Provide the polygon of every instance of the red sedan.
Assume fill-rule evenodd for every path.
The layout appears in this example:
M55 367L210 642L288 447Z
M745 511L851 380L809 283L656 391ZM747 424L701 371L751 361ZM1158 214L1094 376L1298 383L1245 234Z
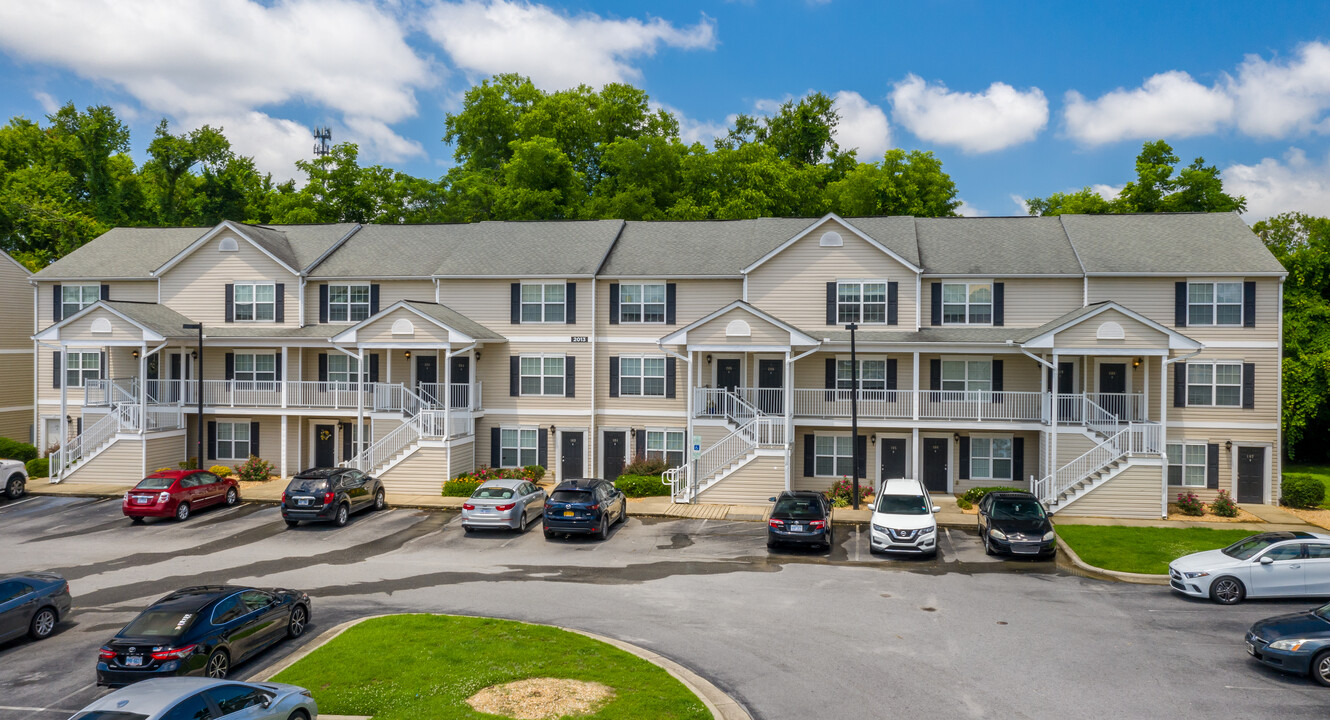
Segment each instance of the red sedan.
M144 517L173 517L180 522L187 519L192 511L215 504L234 505L240 500L237 481L230 478L220 478L210 472L195 470L163 471L151 474L125 495L122 508L124 514L138 524Z

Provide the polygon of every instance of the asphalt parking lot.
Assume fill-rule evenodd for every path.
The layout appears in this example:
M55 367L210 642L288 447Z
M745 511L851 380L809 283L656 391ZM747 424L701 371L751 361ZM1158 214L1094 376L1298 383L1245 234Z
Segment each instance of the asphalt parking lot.
M274 507L250 504L201 512L184 523L157 520L136 526L120 515L118 499L38 496L0 504L0 571L58 570L70 581L75 613L45 642L16 641L0 645L0 720L64 718L104 691L93 686L96 650L143 606L172 590L189 585L227 583L299 588L313 596L313 624L302 642L347 619L389 612L444 612L493 616L579 628L636 643L687 665L730 693L760 718L905 716L1035 718L1263 717L1324 718L1330 705L1330 690L1260 667L1243 652L1241 634L1256 619L1312 607L1316 600L1265 602L1221 607L1172 595L1165 587L1123 584L1080 576L1053 563L987 558L973 532L943 528L937 560L874 557L862 532L844 527L831 553L796 550L767 552L761 523L702 520L631 519L603 542L585 539L545 541L537 526L525 533L462 533L456 514L400 508L355 516L345 529L322 524L287 530ZM235 670L234 677L255 677L298 646L289 640Z

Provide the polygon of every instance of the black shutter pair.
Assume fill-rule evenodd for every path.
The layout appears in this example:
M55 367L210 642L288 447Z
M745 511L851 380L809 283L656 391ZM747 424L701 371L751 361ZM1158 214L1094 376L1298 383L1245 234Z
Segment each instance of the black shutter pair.
M548 429L542 427L538 429L538 453L537 464L544 468L548 469L549 465L548 454L549 433Z
M665 323L672 325L677 323L677 283L666 283ZM609 324L619 324L620 318L620 296L618 283L610 283L609 288Z
M275 283L274 288L274 321L280 323L285 322L285 283ZM225 322L230 323L235 322L235 301L234 284L225 284Z
M521 312L522 296L521 290L522 284L518 282L510 283L510 323L514 325L522 324ZM565 324L576 324L576 284L568 281L565 285ZM617 289L616 285L612 285L611 289Z
M1188 304L1189 300L1188 285L1187 281L1177 281L1175 285L1175 327L1184 327L1188 326ZM1255 327L1256 321L1256 283L1252 281L1243 281L1243 327Z
M992 290L992 325L997 326L1003 326L1005 322L1005 284L1001 282L994 282ZM930 326L942 326L943 312L943 300L942 287L943 283L934 281L931 285L931 309Z
M53 287L53 312L52 316L53 322L59 322L63 319L63 297L61 284L55 284ZM109 300L110 288L109 284L100 284L99 296L101 300Z
M329 323L329 287L327 283L319 284L319 323ZM369 312L370 316L378 315L380 309L380 284L370 284ZM282 292L279 284L278 297L282 298ZM282 321L279 315L278 322Z
M619 371L619 359L616 355L608 357L609 373L609 397L619 397L620 384Z
M575 356L565 356L564 387L564 397L575 397L576 372L575 367ZM510 355L510 396L515 397L521 396L520 355Z
M635 460L643 460L646 456L646 428L636 428L635 449Z
M1242 363L1241 407L1245 409L1254 409L1255 403L1255 363ZM1179 408L1187 407L1187 363L1183 362L1174 363L1174 397L1173 406Z
M838 281L827 281L826 286L826 325L839 325L838 306ZM887 316L886 321L888 325L897 325L899 312L898 304L899 288L899 282L887 282Z
M1022 482L1024 475L1024 447L1025 441L1023 437L1014 437L1012 441L1012 475L1011 480L1015 483ZM958 478L964 480L970 479L971 469L971 437L962 435L958 443L959 459Z

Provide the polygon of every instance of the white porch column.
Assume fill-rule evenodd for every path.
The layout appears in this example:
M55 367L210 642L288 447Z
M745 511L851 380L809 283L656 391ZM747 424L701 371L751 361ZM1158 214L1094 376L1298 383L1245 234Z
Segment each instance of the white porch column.
M1144 376L1142 386L1144 391L1141 409L1143 414L1142 421L1148 422L1149 407L1150 401L1150 356L1145 356L1143 362L1144 368Z
M280 461L280 474L284 480L288 475L288 415L282 414L280 420L280 430L281 434L280 447L281 456Z
M922 476L921 443L919 428L916 426L912 428L912 450L911 455L912 479L920 480Z
M282 346L282 359L281 376L283 380L280 385L281 407L284 409L288 407L289 397L288 398L289 365L290 348L286 346ZM283 432L283 441L285 444L285 426ZM285 456L285 447L283 450L283 456ZM285 422L285 416L283 416L283 422ZM285 463L285 457L283 457L283 463ZM286 473L283 469L283 477Z
M1057 450L1057 443L1059 432L1059 421L1060 399L1058 393L1059 382L1057 376L1057 372L1060 368L1059 355L1055 349L1052 356L1052 362L1054 371L1053 396L1051 415L1051 428L1052 432L1050 436L1049 447L1051 461L1049 465L1049 473L1053 476L1052 486L1050 490L1050 499L1056 495L1057 478L1056 474L1059 462Z
M68 377L64 370L67 360L68 347L62 340L60 344L61 351L59 367L53 364L52 373L58 373L61 391L60 404L60 438L61 448L58 454L57 482L63 479L67 448L70 440L69 435L67 396Z
M1159 415L1160 435L1159 440L1164 461L1161 471L1161 518L1167 518L1168 510L1168 484L1167 480L1169 459L1167 455L1168 446L1167 417L1167 376L1167 355L1161 357L1161 370L1159 380ZM1181 368L1175 368L1175 372L1179 372Z
M139 429L139 434L142 438L146 433L148 424L146 399L147 395L146 391L147 387L146 369L147 363L147 343L141 343L139 351L139 366L138 370L139 386L139 404L140 408Z
M920 384L920 353L916 350L913 354L912 391L912 419L917 423L920 418L920 400L919 396ZM918 437L916 428L915 437L916 451L918 446Z
M444 386L443 400L444 410L444 432L445 442L451 435L451 374L451 361L452 353L450 348L444 351L445 356L443 372ZM449 446L449 453L452 447Z
M352 435L353 439L354 455L358 455L363 451L362 442L362 433L364 418L364 380L367 369L365 365L365 358L363 348L357 347L357 354L356 384L357 392L357 423Z

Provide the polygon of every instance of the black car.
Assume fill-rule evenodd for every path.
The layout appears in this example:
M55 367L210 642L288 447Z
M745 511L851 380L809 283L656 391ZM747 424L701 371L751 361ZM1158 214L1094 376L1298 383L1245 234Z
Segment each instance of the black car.
M548 497L544 505L543 526L545 538L553 538L557 533L572 534L591 534L602 540L607 537L611 525L626 520L626 496L612 484L602 479L573 479L559 484Z
M991 555L1000 553L1014 555L1051 557L1056 554L1056 536L1049 516L1036 496L1027 492L990 492L982 498L978 506L978 530L986 552Z
M1330 603L1312 610L1268 618L1252 625L1245 637L1247 651L1260 662L1282 671L1307 675L1323 686L1330 686Z
M769 499L774 505L768 521L767 546L771 548L784 544L798 544L823 546L829 549L834 542L830 503L822 493L809 491L785 491Z
M67 582L59 575L51 573L27 573L0 578L0 643L25 634L34 639L43 639L51 635L60 619L68 616L71 606L71 597Z
M289 527L295 527L301 522L331 522L340 527L346 524L351 513L366 509L380 510L386 507L385 490L379 480L358 470L347 468L314 468L302 471L291 480L283 494L281 506L281 515Z
M97 665L97 684L116 687L155 677L190 675L225 678L231 668L283 639L302 635L310 619L310 597L303 592L285 589L264 589L226 586L201 586L179 590L162 598L145 610L100 649Z

